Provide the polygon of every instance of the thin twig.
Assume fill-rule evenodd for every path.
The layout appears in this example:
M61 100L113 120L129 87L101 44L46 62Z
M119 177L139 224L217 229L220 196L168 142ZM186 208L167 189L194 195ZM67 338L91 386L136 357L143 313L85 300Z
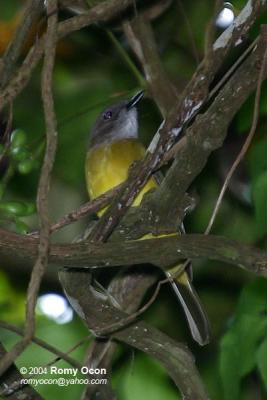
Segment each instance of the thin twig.
M81 218L92 214L97 212L107 206L117 193L119 192L121 185L118 185L95 199L86 203L77 209L67 214L63 217L56 223L51 226L50 231L52 233L56 232L63 227L77 221Z
M36 23L42 12L43 8L43 0L28 0L21 18L21 21L16 31L14 36L1 60L1 65L0 70L1 80L0 87L4 88L8 82L14 70L14 67L19 57L24 44L34 23Z
M109 349L111 344L112 344L112 339L108 339L103 345L102 351L100 353L96 359L95 357L92 361L90 357L93 349L93 345L90 349L89 347L89 352L86 358L87 358L87 360L84 364L94 368L98 368L103 360ZM87 362L88 361L90 362Z
M119 192L121 185L118 185L100 196L82 205L78 208L65 215L50 227L50 232L51 234L77 221L86 216L96 213L107 206L118 192ZM28 235L34 237L39 237L39 230L36 230L29 233Z
M142 314L153 304L157 297L159 293L160 289L163 284L171 282L169 278L166 278L166 279L158 281L156 288L154 292L150 298L140 309L128 316L124 318L123 318L119 321L106 326L105 327L105 328L95 332L98 336L109 336L113 333L119 330L124 328L128 325L134 321Z
M46 133L47 139L46 150L39 183L37 199L37 206L41 225L40 234L39 254L34 268L29 287L27 302L27 317L33 321L34 310L36 301L32 298L34 292L36 298L39 288L40 282L46 266L48 257L50 228L48 200L48 196L52 171L57 147L57 127L52 88L52 77L55 59L57 23L57 3L50 0L47 3L47 14L51 15L48 20L47 38L45 48L45 53L44 64L42 74L42 95L45 119L46 127Z
M127 21L122 24L123 29L128 41L128 42L142 67L146 80L146 86L150 94L157 105L163 117L165 117L175 102L177 102L178 96L174 86L170 80L164 68L161 60L153 30L152 31L151 23L142 15L140 15L131 21Z
M12 127L13 119L13 105L11 102L9 106L8 118L3 136L2 136L1 140L4 146L4 149L1 155L0 156L0 165L2 161L7 154L10 147L10 136Z
M63 359L64 360L68 363L75 368L79 368L81 366L80 365L77 361L67 355L72 351L63 352L41 339L34 336L33 336L31 340L34 343L46 350L56 355L57 357L55 360ZM15 326L4 321L0 321L0 328L2 328L15 333L19 335L19 336L23 336L24 334L23 330Z
M146 87L146 82L144 78L128 54L117 39L110 29L105 29L105 30L107 34L117 51L120 56L125 63L132 72L141 88L145 89Z
M91 334L82 339L73 346L68 350L63 354L67 355L71 353L74 351L89 340L92 336ZM62 356L58 355L58 357L50 361L46 366L50 366L50 365L54 364L62 359L65 359ZM65 360L66 362L66 357ZM81 368L81 365L80 366Z
M49 362L39 367L43 370L61 360L64 360L74 368L80 370L81 370L82 364L78 363L74 358L69 357L69 354L75 350L83 344L90 339L91 335L89 335L82 339L67 351L63 352L52 346L46 342L38 338L34 337L32 338L32 342L47 350L52 353L57 355L57 357L53 359ZM0 396L6 396L11 394L18 390L21 390L26 384L22 383L20 379L19 381L16 380L10 385L6 388L0 390ZM23 336L23 331L16 327L3 321L0 321L0 327L8 330L12 332L16 333L21 336ZM34 378L36 375L28 375L23 378Z
M229 79L233 74L239 66L245 59L253 50L259 41L260 37L259 35L248 47L240 56L224 75L212 90L211 90L209 94L208 101L210 101L219 91Z
M256 131L259 115L259 108L261 92L262 84L264 75L264 71L266 67L267 61L267 48L264 53L262 65L260 71L256 90L254 106L252 123L250 131L239 153L231 167L227 175L219 195L208 225L205 231L205 234L209 234L211 230L220 207L223 199L223 197L226 191L230 181L234 173L247 152Z
M196 65L198 65L200 60L199 57L198 50L196 45L196 41L194 37L194 33L190 22L189 20L182 1L181 0L177 0L177 3L185 23L186 28L189 39L189 40L191 43L193 54L195 59Z
M130 96L132 95L132 91L126 90L124 91L116 92L106 97L102 100L86 107L67 116L62 119L58 122L58 128L60 128L65 125L74 120L90 112L90 111L98 109L99 107L103 107L107 105L110 101L118 100L118 101L126 96Z

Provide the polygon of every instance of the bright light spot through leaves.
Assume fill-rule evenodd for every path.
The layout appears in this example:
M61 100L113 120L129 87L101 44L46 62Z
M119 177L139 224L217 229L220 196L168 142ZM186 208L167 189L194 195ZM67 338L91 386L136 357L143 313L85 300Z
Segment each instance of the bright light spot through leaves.
M73 311L64 297L58 294L53 293L49 293L43 295L38 298L37 306L39 311L48 318L54 321L59 324L64 324L70 322L73 318Z
M224 7L220 13L219 14L216 20L216 25L218 28L225 29L233 22L235 17L232 5L230 4L232 3L226 3L225 2Z

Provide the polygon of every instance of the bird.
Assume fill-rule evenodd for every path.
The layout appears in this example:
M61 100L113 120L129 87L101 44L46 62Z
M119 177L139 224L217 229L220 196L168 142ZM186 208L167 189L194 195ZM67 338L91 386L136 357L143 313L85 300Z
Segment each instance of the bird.
M85 176L87 189L90 199L94 199L125 181L128 176L128 171L131 165L136 161L144 158L146 150L139 138L139 130L137 106L143 97L145 92L141 91L128 100L123 100L111 105L99 114L91 131L85 164ZM206 313L194 288L192 283L191 262L180 275L176 276L173 272L179 268L175 265L165 272L178 299L182 307L193 339L201 346L208 344L210 340L210 325ZM154 176L152 176L136 197L131 207L136 207L140 204L145 193L158 186L158 182ZM151 234L147 234L140 240L155 237ZM98 212L99 218L107 209L103 209ZM183 226L181 226L177 235L183 231Z

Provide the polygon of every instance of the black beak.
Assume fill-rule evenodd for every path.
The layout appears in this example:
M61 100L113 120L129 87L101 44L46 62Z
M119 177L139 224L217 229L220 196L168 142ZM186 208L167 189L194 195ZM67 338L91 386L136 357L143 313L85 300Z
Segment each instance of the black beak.
M129 110L136 106L140 101L143 97L144 95L144 91L141 91L139 92L134 96L132 98L126 105L127 110Z

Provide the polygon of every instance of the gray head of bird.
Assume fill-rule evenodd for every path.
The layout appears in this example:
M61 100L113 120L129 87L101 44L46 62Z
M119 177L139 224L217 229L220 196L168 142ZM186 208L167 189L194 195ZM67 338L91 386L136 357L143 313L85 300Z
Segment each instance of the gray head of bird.
M103 111L97 118L95 124L92 129L90 138L89 147L91 148L105 144L109 144L116 141L126 139L138 138L138 124L137 105L143 97L144 93L142 90L129 100L121 101L110 106Z

